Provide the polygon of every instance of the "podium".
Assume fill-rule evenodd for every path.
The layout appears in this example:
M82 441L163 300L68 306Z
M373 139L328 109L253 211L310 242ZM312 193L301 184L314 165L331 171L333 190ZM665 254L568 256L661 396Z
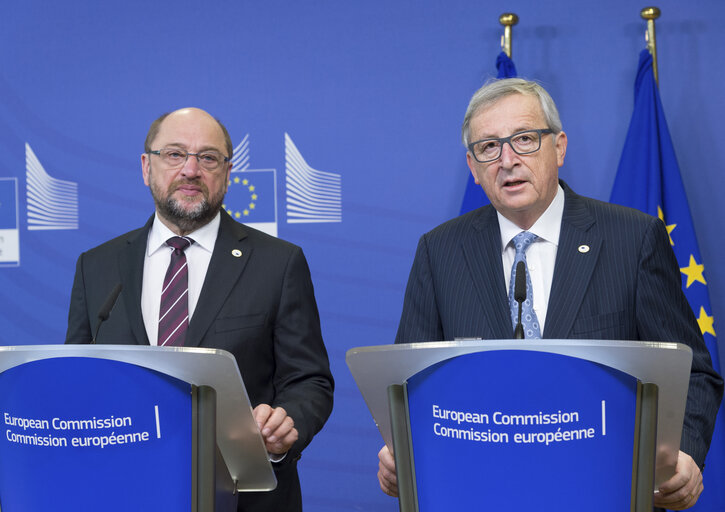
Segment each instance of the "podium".
M692 356L690 348L682 344L601 340L471 340L362 347L348 350L346 360L387 446L395 453L401 511L492 509L496 510L612 510L651 511L653 489L674 474L684 415Z
M226 351L199 348L111 345L48 345L0 347L0 420L4 429L0 441L0 507L3 512L42 510L167 510L199 512L236 511L237 492L273 490L276 480L234 357Z

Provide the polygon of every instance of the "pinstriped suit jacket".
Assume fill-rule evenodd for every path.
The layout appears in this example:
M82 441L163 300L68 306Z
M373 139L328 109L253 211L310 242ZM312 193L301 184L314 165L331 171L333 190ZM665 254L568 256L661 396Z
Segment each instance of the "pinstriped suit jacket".
M602 202L577 195L562 181L565 194L565 204L552 285L543 337L550 339L607 339L682 342L693 348L693 362L681 446L702 468L712 435L716 413L722 397L723 381L714 370L697 322L681 288L680 272L664 224L658 219L635 210ZM407 286L396 343L449 340L460 338L509 339L513 332L502 265L500 231L495 209L489 205L444 223L421 237ZM578 247L585 244L591 249L580 253Z

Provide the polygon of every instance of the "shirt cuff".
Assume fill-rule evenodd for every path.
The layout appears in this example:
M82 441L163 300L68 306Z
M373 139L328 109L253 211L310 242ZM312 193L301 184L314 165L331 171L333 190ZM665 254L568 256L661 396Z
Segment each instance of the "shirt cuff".
M268 457L269 461L274 463L278 463L284 460L287 454L287 452L286 452L282 454L273 454L268 452Z

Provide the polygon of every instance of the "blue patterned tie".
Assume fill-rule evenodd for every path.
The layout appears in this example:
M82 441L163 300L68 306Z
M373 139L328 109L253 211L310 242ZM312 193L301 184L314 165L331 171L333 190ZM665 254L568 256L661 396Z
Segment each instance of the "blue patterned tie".
M515 329L518 319L518 303L514 297L514 293L516 273L516 267L519 261L523 261L526 271L526 299L522 304L522 316L521 320L524 330L525 338L541 339L539 322L533 307L533 297L531 281L526 260L525 252L528 248L538 237L532 233L526 231L522 231L513 238L513 241L516 252L511 272L509 291L509 298L512 322Z

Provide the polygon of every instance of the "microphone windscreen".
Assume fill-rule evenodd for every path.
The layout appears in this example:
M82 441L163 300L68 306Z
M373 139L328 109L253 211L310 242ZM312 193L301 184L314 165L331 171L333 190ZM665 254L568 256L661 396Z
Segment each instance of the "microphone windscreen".
M122 284L119 282L109 295L104 303L100 309L98 313L98 317L101 321L105 321L109 318L110 312L114 305L122 289Z
M514 291L514 299L520 303L526 301L526 270L525 265L523 261L518 261L516 268L516 273Z

